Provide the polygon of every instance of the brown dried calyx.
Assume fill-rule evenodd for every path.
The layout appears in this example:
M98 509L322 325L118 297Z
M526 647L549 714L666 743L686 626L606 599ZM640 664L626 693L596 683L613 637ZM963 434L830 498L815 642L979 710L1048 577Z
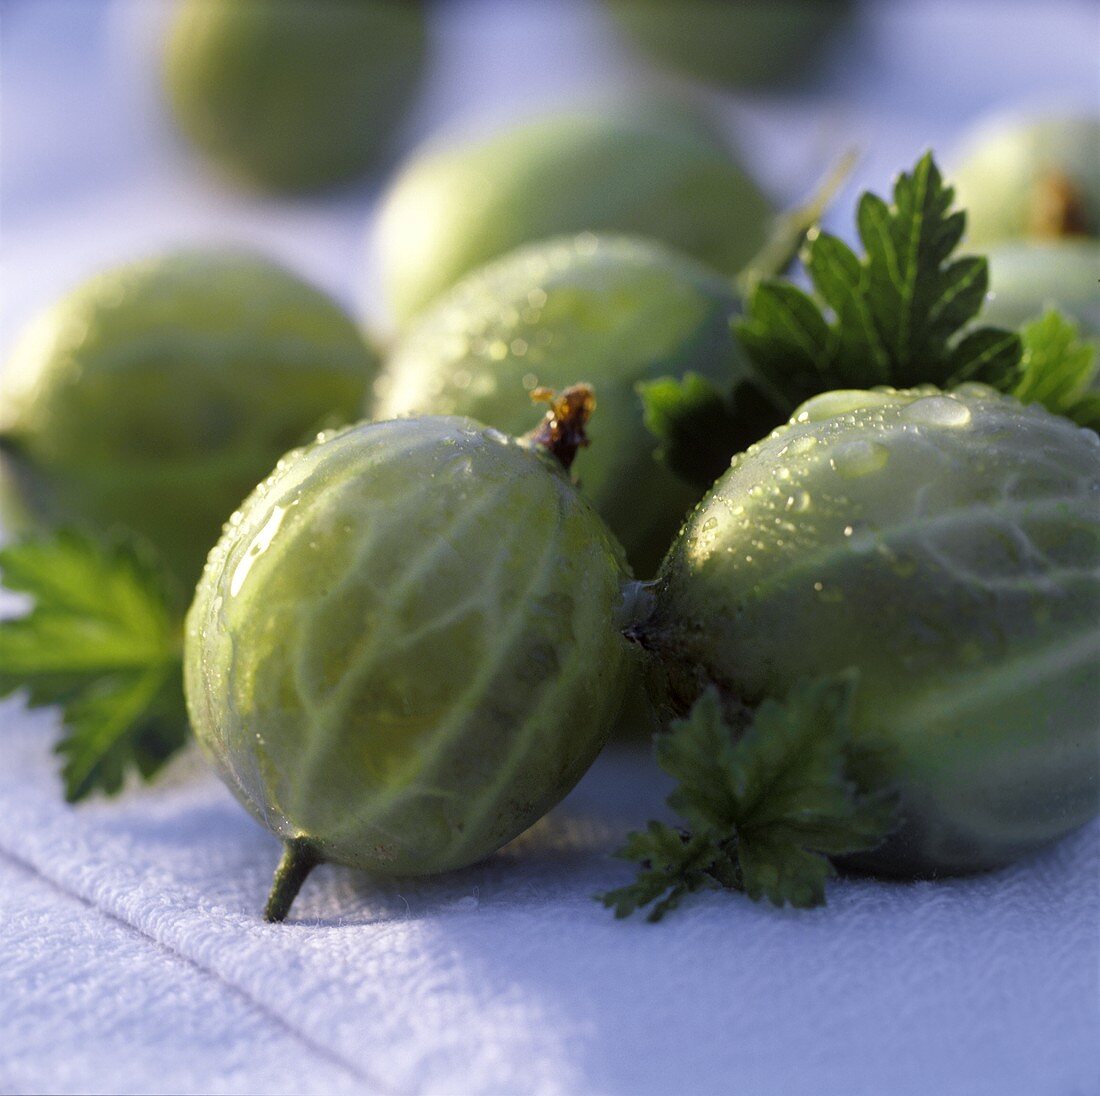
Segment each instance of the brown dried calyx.
M568 387L559 393L547 387L536 387L530 394L533 402L549 403L549 408L540 426L528 435L529 440L545 449L557 459L564 469L569 470L579 448L590 445L585 428L596 405L595 393L592 387L586 384L579 384Z
M1096 226L1090 224L1084 197L1080 187L1065 173L1054 171L1043 176L1036 184L1032 193L1029 214L1029 232L1035 237L1051 239L1095 234Z

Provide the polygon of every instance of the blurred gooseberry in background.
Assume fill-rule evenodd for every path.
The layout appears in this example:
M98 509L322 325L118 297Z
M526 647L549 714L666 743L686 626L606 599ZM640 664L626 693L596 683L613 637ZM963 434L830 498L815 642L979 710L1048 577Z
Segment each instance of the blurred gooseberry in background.
M676 0L605 0L608 8L632 43L652 61L682 75L733 88L774 88L807 82L828 42L853 14L853 5L845 0Z
M352 320L325 294L282 267L253 254L227 249L190 249L132 262L100 273L65 295L28 325L5 366L1 424L5 462L24 510L47 522L86 524L102 533L120 527L146 538L187 588L193 584L222 524L281 454L321 429L357 419L377 361Z
M428 149L410 159L384 197L377 230L377 255L383 287L393 314L403 325L468 271L523 244L569 233L610 231L650 236L731 275L752 257L765 239L774 209L742 164L690 109L648 100L632 106L548 115L501 130L485 139Z
M237 179L267 190L305 191L347 181L379 162L391 142L396 121L405 113L424 66L427 33L422 3L413 0L182 0L175 13L166 43L165 82L173 113L183 131L213 163Z

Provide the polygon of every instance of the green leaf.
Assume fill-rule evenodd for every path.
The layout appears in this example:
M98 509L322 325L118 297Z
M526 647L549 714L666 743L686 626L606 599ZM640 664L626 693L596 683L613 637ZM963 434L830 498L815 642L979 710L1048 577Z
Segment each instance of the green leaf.
M707 835L693 837L660 822L651 821L644 832L631 834L618 856L640 863L641 869L634 883L598 896L605 906L614 909L616 918L624 918L648 905L655 904L647 917L652 921L658 921L688 894L719 885L714 876L714 866L724 858L722 850L711 845Z
M965 213L952 208L954 193L943 181L930 152L895 182L892 204L871 193L862 194L856 216L863 256L827 232L810 232L802 257L813 287L810 294L782 281L761 281L753 290L745 316L734 328L761 378L760 383L788 414L808 397L835 388L906 387L927 383L944 386L979 378L1009 390L1022 349L1012 332L987 329L970 334L967 329L979 312L988 287L987 261L976 257L951 258L965 230Z
M744 892L755 901L766 899L779 907L788 904L795 908L813 908L825 904L825 883L837 873L826 857L788 840L770 835L766 832L744 836L739 843L739 858L744 880Z
M645 426L659 441L657 455L680 478L705 490L729 467L731 443L741 449L784 421L784 416L751 384L743 383L729 395L724 394L712 381L690 371L681 378L667 377L637 384L643 405Z
M1098 424L1097 408L1100 403L1100 393L1091 390L1097 377L1096 345L1080 338L1077 326L1053 309L1022 329L1023 357L1018 377L1011 393L1025 403L1039 402L1051 410L1094 428Z
M805 909L825 902L825 883L835 872L829 857L875 848L896 826L894 798L875 774L883 771L883 756L875 747L853 740L851 719L856 676L846 674L797 683L785 699L763 701L744 730L731 725L718 692L712 688L701 695L687 719L677 722L657 740L657 762L679 783L667 801L690 827L682 831L657 822L630 836L620 855L642 864L636 882L600 897L620 918L651 905L650 920L657 920L690 894L709 886L742 891L751 898Z
M1002 329L983 327L968 332L955 346L951 352L947 365L950 387L967 382L981 382L1003 392L1011 392L1018 382L1021 372L1022 343L1019 335Z
M32 609L22 617L0 621L0 697L24 689L30 706L60 705L66 732L56 751L63 756L66 797L75 801L95 790L116 793L130 768L149 778L185 740L187 724L182 692L180 623L171 610L173 596L162 574L144 549L129 541L104 544L81 533L66 531L26 541L0 548L0 572L6 587L31 597Z

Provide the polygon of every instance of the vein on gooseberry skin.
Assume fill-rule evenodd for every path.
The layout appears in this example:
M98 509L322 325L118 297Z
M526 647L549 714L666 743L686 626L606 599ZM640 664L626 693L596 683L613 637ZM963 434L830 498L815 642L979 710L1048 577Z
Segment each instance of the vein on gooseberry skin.
M896 801L890 789L873 787L867 753L875 748L852 740L851 711L857 676L854 672L798 682L784 700L764 700L742 730L738 716L729 719L717 687L707 688L684 719L675 722L656 739L657 764L679 782L667 803L687 823L683 829L652 820L644 831L632 833L617 855L641 865L635 882L596 897L620 919L649 906L648 921L658 921L691 894L706 889L731 889L782 907L811 908L825 903L825 883L836 873L830 858L876 848L896 827Z

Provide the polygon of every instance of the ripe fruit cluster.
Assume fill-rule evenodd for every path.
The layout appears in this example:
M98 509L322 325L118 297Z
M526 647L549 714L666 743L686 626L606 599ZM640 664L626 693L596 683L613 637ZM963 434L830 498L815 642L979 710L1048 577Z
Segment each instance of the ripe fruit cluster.
M1097 811L1096 711L1100 710L1100 447L1096 432L983 387L841 390L813 397L768 435L793 406L760 371L765 324L745 325L737 275L766 241L772 208L752 179L695 116L663 106L547 118L479 143L426 153L401 172L383 205L378 238L384 281L400 332L383 368L357 326L322 292L260 257L217 250L179 252L102 273L34 322L9 362L2 431L6 474L29 523L75 524L144 537L194 597L183 627L183 671L189 716L199 742L240 802L287 846L266 915L282 920L310 867L323 860L390 875L443 872L476 862L529 827L574 786L608 738L625 695L643 721L656 717L639 692L643 669L663 720L686 715L697 702L720 707L730 736L749 741L744 715L778 698L815 696L812 678L854 671L851 737L875 759L850 780L897 794L901 824L883 845L868 844L852 861L881 873L943 873L1001 865L1080 825ZM421 5L250 3L183 0L168 44L165 79L182 128L226 170L257 185L295 191L350 178L372 161L419 70L424 41ZM1074 157L1098 132L1091 122L1003 137L961 171L978 238L1020 237L1043 186L1058 242L993 260L994 303L1013 324L1034 309L1013 287L1013 269L1096 331L1100 324L1075 272L1096 262L1096 181ZM763 402L756 441L711 488L684 483L658 451L640 389L661 381L741 438L747 391ZM804 361L843 360L843 306L803 312L825 335ZM663 23L659 5L612 5L641 42ZM843 276L817 283L839 287L858 257L820 238ZM951 329L925 341L969 363ZM721 863L738 864L733 838L719 839ZM772 303L806 300L771 281ZM809 366L784 377L817 392ZM551 404L532 432L531 398ZM851 852L836 834L813 848Z

